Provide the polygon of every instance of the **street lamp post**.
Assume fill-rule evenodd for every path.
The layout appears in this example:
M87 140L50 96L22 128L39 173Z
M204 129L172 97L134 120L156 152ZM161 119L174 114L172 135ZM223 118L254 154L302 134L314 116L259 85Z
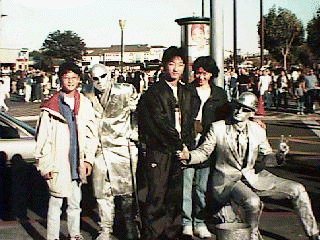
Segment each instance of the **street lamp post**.
M260 67L261 69L264 64L264 30L265 26L263 14L263 0L260 0Z
M125 27L126 21L126 20L119 19L121 20L119 20L119 24L121 31L121 55L120 68L120 72L123 73L123 61L124 51L123 36L123 32Z
M233 63L235 71L236 72L238 72L238 68L237 53L237 4L236 0L233 0Z

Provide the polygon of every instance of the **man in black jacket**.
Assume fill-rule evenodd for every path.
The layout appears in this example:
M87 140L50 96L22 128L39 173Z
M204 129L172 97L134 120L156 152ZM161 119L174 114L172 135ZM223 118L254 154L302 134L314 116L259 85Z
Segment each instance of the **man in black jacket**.
M165 50L162 60L164 68L164 72L160 81L151 86L141 98L138 108L139 116L140 137L146 146L146 154L142 169L145 175L145 180L147 184L147 191L146 198L142 207L142 239L146 240L153 239L175 239L181 232L182 181L182 173L181 166L175 155L177 151L182 151L185 146L189 148L194 148L194 120L199 109L200 100L194 88L187 84L180 81L182 77L185 65L185 55L183 49L172 46Z

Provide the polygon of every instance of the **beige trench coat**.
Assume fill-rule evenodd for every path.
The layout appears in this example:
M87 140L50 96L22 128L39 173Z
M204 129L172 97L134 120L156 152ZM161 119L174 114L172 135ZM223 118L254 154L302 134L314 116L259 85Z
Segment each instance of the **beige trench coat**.
M69 148L70 138L68 125L64 117L60 113L48 108L42 108L37 126L37 138L35 153L35 157L37 161L37 167L41 174L43 175L49 172L53 172L53 178L47 181L50 193L54 196L59 197L68 197L71 192L71 176L69 158ZM84 165L84 161L93 164L98 143L97 126L93 109L90 101L80 93L80 105L78 115L76 119L78 133L79 151L79 173L81 182L86 183L86 177Z

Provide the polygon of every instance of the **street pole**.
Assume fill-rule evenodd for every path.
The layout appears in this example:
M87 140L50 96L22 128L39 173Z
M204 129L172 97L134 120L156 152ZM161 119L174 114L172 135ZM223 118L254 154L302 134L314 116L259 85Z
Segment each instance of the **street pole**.
M121 20L119 20L119 24L121 31L121 54L120 69L121 75L123 72L123 62L124 50L123 35L124 30L126 22L126 20L119 19Z
M224 88L224 33L223 10L223 1L221 0L210 0L210 32L211 36L210 53L211 55L215 60L220 71L218 76L215 80L215 84L220 87Z
M1 42L2 36L2 18L3 18L7 16L6 14L2 14L2 0L0 0L0 48L2 46Z
M233 60L235 72L237 73L238 69L237 56L237 8L236 10L237 5L237 1L235 0L233 0L233 36Z
M264 25L263 8L263 0L260 0L260 25L261 23L260 28L260 67L261 69L264 64Z
M204 0L202 0L202 18L204 18Z

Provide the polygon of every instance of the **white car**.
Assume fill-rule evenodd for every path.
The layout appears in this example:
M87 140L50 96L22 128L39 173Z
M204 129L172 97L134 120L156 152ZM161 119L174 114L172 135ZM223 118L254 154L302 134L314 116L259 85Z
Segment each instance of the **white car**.
M36 145L35 138L35 129L26 123L15 118L5 113L0 112L0 162L1 160L3 165L5 159L5 165L11 165L12 158L17 157L22 158L26 162L33 163L35 162L34 155L35 143Z

